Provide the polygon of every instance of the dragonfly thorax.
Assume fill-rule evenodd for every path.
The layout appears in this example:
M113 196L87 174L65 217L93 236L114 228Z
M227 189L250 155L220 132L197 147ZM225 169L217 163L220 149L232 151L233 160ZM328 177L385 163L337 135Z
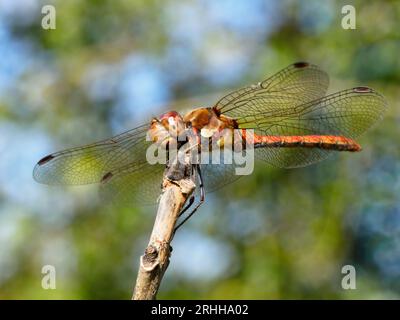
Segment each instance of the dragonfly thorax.
M228 117L220 115L212 108L197 108L187 113L183 118L186 125L199 130L203 137L210 137L214 134L228 128L233 129L237 127L234 120Z

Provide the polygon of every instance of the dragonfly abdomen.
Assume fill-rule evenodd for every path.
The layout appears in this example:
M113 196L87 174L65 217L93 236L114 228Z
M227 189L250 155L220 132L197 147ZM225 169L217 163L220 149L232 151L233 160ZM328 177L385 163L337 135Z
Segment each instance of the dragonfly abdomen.
M361 150L361 146L353 140L342 136L320 135L289 136L262 136L254 135L254 147L257 148L265 147L269 148L274 147L280 147L289 148L293 147L314 148L339 151L345 151L356 152Z

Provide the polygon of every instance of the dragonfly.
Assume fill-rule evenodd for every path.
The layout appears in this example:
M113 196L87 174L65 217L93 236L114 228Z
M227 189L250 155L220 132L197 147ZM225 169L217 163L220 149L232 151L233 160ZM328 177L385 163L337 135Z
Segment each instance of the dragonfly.
M358 152L362 148L355 139L381 119L387 107L387 102L381 94L368 87L360 86L327 95L329 80L327 73L315 65L305 62L296 62L263 81L229 93L212 106L196 108L182 115L175 111L169 111L143 125L108 139L84 146L69 149L50 154L38 161L32 175L37 182L52 185L78 185L99 183L101 196L107 199L122 201L137 205L156 202L160 193L165 164L149 164L146 158L146 150L155 142L162 143L171 139L170 128L180 131L189 131L196 136L212 137L219 134L222 130L240 130L242 140L246 140L246 131L253 129L252 141L255 158L279 168L292 168L306 166L320 161L339 151ZM192 211L178 226L182 225L197 209L204 201L206 192L212 192L239 178L235 173L235 164L197 164L193 166L197 188L200 192L198 203ZM193 195L188 204L181 214L195 202Z

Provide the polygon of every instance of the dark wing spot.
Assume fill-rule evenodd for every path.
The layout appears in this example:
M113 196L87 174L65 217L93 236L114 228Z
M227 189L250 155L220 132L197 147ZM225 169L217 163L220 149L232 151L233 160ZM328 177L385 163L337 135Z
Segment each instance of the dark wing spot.
M360 86L358 87L353 88L353 91L357 93L367 93L372 92L372 89L371 89L367 87Z
M39 159L38 165L41 165L39 166L43 165L53 159L54 157L53 155L49 155L47 156L46 156L40 160Z
M106 173L103 177L102 176L101 183L105 183L109 181L112 177L113 176L112 172L110 172Z
M298 62L293 64L295 68L304 68L309 66L310 64L306 62Z

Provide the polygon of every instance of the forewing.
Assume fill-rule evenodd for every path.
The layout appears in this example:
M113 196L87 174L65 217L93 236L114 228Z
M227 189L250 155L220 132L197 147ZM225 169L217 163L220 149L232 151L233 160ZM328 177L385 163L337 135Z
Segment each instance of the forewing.
M121 167L131 164L138 166L146 161L146 150L150 143L146 141L146 136L149 125L143 125L109 139L85 146L69 149L51 154L41 159L35 167L33 172L33 176L36 181L41 183L53 185L79 185L100 182L107 173Z
M225 115L238 119L242 117L261 113L259 112L274 113L281 112L282 110L291 109L296 106L325 96L329 83L329 78L327 74L317 66L304 62L300 62L291 65L277 73L271 77L257 84L240 89L229 94L221 99L215 106L218 111Z

